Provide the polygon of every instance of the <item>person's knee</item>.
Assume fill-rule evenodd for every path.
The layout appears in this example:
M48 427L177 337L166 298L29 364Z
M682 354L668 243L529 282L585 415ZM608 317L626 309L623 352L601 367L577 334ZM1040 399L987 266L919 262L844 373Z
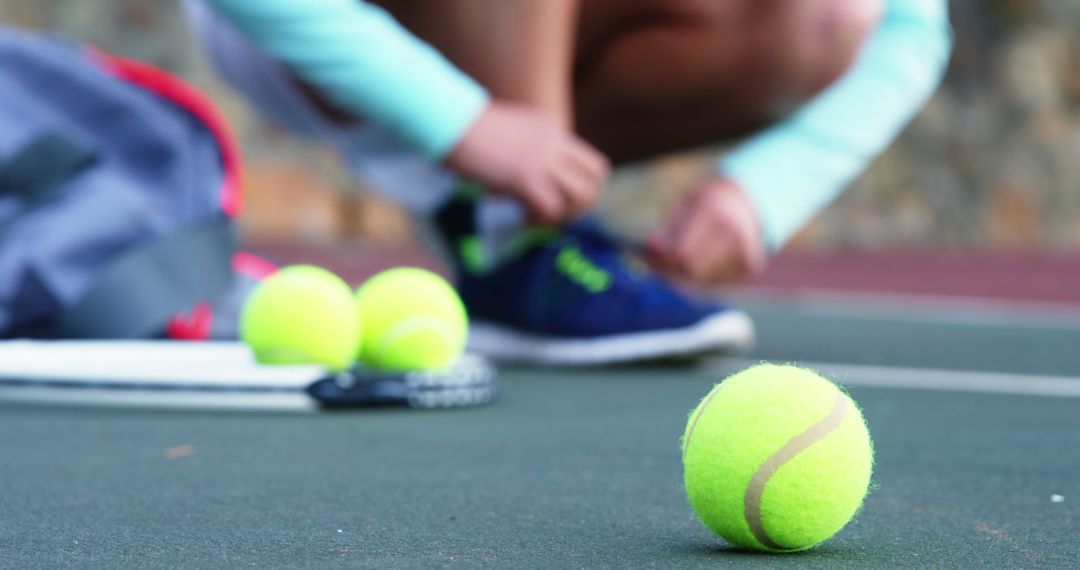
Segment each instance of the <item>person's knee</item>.
M661 149L675 150L742 135L784 116L837 80L852 66L880 19L884 0L639 0L632 5L641 7L649 18L631 18L633 24L614 34L599 34L606 41L579 65L576 88L577 124L588 137L607 152L623 151L628 159L638 159ZM640 144L630 144L627 129L639 134ZM597 6L626 0L590 0ZM647 130L649 124L664 131L663 137Z
M623 87L628 97L646 102L678 100L677 94L693 91L701 95L728 93L733 89L748 92L748 100L762 102L772 100L789 103L806 100L842 76L853 64L866 40L879 23L884 0L653 0L644 2L647 13L658 15L647 25L638 23L605 49L597 67L604 80Z
M806 99L815 95L843 76L855 62L868 38L877 27L883 10L883 0L785 0L788 4L791 42L784 42L787 46L786 65L781 65L794 75L792 85L796 99Z

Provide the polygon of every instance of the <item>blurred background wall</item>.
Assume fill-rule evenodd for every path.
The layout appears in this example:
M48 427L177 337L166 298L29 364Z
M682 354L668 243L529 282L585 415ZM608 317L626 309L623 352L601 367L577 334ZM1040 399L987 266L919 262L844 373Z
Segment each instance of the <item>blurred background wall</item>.
M796 238L792 249L901 249L975 251L1043 251L1080 254L1080 0L953 0L952 9L958 44L945 86L900 139L843 197ZM176 0L0 0L0 20L14 25L49 29L173 70L207 90L221 104L241 138L249 161L248 208L242 224L250 239L324 241L356 238L393 246L407 244L413 235L406 215L347 177L327 150L294 139L253 116L214 76L188 35ZM625 233L645 232L674 198L708 168L711 153L694 153L628 169L619 176L603 205L607 217Z

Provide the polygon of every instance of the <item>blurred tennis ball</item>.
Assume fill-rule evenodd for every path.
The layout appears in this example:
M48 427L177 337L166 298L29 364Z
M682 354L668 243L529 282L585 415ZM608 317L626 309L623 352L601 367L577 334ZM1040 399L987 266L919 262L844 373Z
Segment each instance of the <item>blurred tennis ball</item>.
M873 461L872 443L864 420L855 402L831 382L810 370L797 367L762 364L737 373L716 386L692 412L682 441L686 492L694 511L709 528L734 545L752 549L781 552L803 550L825 541L845 526L861 506L868 491Z
M363 284L356 292L356 309L364 323L365 335L359 346L360 361L373 369L399 371L444 369L455 363L463 352L467 338L468 320L463 304L453 287L437 274L419 268L403 267L381 272Z
M361 326L356 316L351 289L340 277L322 268L306 265L296 265L283 268L261 282L249 296L242 311L240 326L241 337L253 350L258 361L265 364L319 364L335 370L348 369L354 363L355 349L361 338Z

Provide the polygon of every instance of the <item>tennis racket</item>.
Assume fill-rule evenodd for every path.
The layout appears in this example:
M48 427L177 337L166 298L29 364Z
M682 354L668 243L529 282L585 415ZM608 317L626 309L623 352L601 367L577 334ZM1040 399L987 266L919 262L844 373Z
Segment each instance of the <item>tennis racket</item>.
M237 409L295 411L315 411L325 409L385 407L446 408L483 405L492 401L497 393L496 370L480 356L465 354L453 367L441 371L379 372L357 368L343 372L332 372L314 365L264 366L256 362L251 351L240 342L103 341L18 341L0 341L0 401L60 405L203 409Z

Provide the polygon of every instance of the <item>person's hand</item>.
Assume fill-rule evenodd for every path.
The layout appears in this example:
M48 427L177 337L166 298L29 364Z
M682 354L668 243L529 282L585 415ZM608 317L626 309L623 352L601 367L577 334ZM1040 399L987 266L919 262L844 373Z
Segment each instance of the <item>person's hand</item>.
M649 238L646 250L647 256L654 267L670 276L701 285L716 285L748 278L762 272L766 261L765 249L756 212L743 191L732 180L716 179L705 183L687 196L673 212L663 230Z
M608 176L610 167L604 156L549 115L526 106L493 101L447 157L446 164L460 174L484 185L492 192L517 198L527 210L530 222L538 224L560 224L592 208Z

